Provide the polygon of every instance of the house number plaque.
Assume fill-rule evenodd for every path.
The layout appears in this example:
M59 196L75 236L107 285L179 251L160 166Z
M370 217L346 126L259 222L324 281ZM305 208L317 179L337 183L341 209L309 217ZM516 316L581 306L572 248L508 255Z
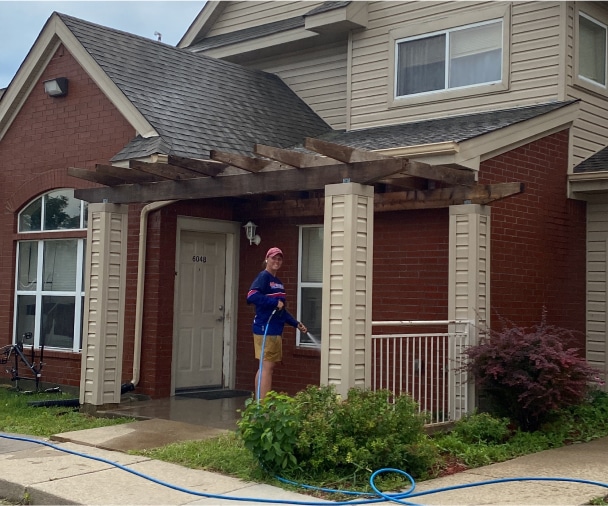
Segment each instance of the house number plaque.
M193 262L197 263L199 262L206 263L207 261L207 257L205 256L200 256L196 255L192 257Z

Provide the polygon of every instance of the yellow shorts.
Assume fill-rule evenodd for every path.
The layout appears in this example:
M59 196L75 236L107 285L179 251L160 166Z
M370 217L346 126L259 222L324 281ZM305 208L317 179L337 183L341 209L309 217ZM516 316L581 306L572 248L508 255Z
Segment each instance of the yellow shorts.
M282 340L281 335L275 335L273 336L267 335L264 347L264 360L271 362L280 362L282 359ZM262 335L254 334L254 338L255 358L259 360L260 359L263 340L264 336Z

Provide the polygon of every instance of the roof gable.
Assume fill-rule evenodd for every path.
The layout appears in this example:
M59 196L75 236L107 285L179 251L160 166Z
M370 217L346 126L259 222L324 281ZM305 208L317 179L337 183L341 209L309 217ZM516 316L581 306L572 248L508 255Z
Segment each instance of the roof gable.
M251 153L255 142L269 143L284 147L299 142L304 135L317 135L331 128L275 75L197 54L152 40L113 30L61 15L67 26L102 69L143 115L171 148L169 154L198 158L208 158L210 149L221 149L241 153Z
M208 158L211 148L250 154L256 141L284 147L295 144L308 135L318 135L329 130L329 126L317 115L277 76L197 54L153 40L105 27L62 14L54 13L36 41L37 49L28 56L36 60L22 67L24 73L45 64L42 55L51 54L59 43L63 43L139 133L139 137L114 157L114 160L147 156L158 152L194 158ZM11 120L2 116L2 103L0 107L0 133L3 121ZM29 80L36 81L35 71ZM155 138L152 142L141 140Z

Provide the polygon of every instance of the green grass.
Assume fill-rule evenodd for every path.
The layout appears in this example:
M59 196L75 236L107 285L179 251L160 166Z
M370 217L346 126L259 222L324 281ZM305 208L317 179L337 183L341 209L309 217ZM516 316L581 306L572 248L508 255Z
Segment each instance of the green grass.
M196 441L188 441L173 443L160 448L130 452L136 454L193 468L226 474L246 480L270 483L269 476L262 470L250 451L244 447L242 441L234 431L211 439Z
M591 500L588 504L590 505L599 506L604 506L608 505L608 495L600 497Z
M25 394L15 391L8 385L0 385L0 431L9 433L45 437L60 433L121 424L134 421L132 418L99 418L79 412L78 408L70 407L34 407L27 403L48 400L73 399L74 396L63 393L41 393Z
M447 434L440 433L429 436L439 449L440 459L427 475L431 478L511 459L520 456L579 442L584 442L608 435L608 395L601 395L592 404L563 412L541 430L532 433L516 432L505 439L499 421L491 419L484 415L474 415L459 422L460 427ZM129 452L139 455L188 467L233 476L248 481L268 484L324 498L324 493L304 490L284 483L264 471L235 431L207 440L179 442L155 449ZM132 422L132 418L98 418L79 412L78 408L62 407L34 407L27 404L31 401L74 398L65 394L42 394L24 395L0 385L0 431L19 434L46 437L59 433ZM306 477L291 476L292 481L306 483L311 486L345 490L370 491L369 484L364 476L353 475L348 477L327 475L313 481ZM409 487L409 483L395 475L388 474L377 480L376 485L382 490L395 490ZM589 504L607 505L607 497L599 497ZM325 498L337 500L352 498L325 494Z
M568 409L558 413L538 431L532 432L512 431L508 419L495 419L486 414L475 414L458 421L451 433L439 433L429 436L438 449L439 459L433 469L429 469L428 479L512 459L521 456L580 442L587 442L608 435L608 393L595 396L591 403ZM161 448L137 452L151 458L180 464L186 467L211 471L235 476L245 480L270 483L277 486L286 487L283 483L276 480L262 470L251 454L245 447L239 435L235 432L215 439L177 443ZM366 477L352 475L348 477L326 475L319 479L307 477L290 477L293 481L306 483L312 486L336 489L370 491ZM402 489L409 486L409 482L389 474L381 478L376 484L383 490ZM596 504L605 504L606 498L598 498Z

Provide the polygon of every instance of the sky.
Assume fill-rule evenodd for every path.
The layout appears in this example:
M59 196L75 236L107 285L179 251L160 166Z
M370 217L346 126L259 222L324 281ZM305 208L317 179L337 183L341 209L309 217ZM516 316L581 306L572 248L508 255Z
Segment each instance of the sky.
M137 1L107 0L103 1L75 0L60 1L50 0L36 1L22 0L12 1L0 0L0 88L6 88L18 70L51 14L55 11L105 26L153 39L158 39L154 32L160 33L162 42L175 46L180 40L205 4L205 0L145 0Z

